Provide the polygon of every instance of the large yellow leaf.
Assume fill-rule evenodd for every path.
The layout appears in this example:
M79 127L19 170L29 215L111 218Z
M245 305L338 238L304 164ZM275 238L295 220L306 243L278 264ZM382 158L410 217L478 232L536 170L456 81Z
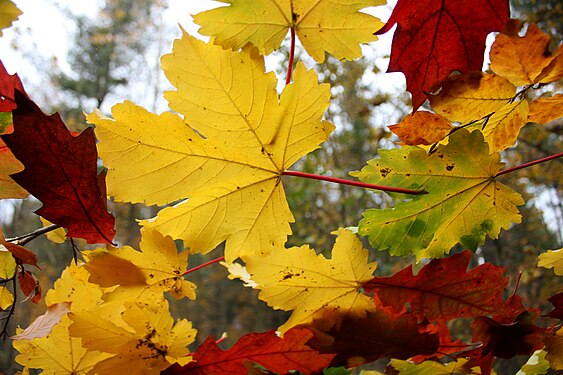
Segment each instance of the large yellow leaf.
M555 54L551 54L548 49L550 40L548 35L544 33L534 24L530 24L526 34L523 38L515 35L498 34L492 46L490 54L491 64L491 69L496 73L506 78L518 86L539 83L548 83L553 82L563 77L563 49L561 45Z
M277 248L266 258L256 256L245 259L247 270L258 285L252 287L260 289L259 298L275 309L294 310L288 321L278 328L283 333L299 324L305 324L317 319L337 324L345 316L359 318L366 317L366 311L373 311L374 304L372 299L360 291L361 285L372 278L372 274L376 267L377 263L368 263L368 251L362 248L361 243L355 235L344 229L339 229L336 243L332 251L332 259L327 259L321 254L317 255L315 251L306 245L289 249Z
M192 283L185 280L183 274L188 265L188 251L180 252L179 254L173 241L169 236L164 236L155 230L145 229L142 233L140 252L128 246L120 248L101 249L83 253L89 260L84 266L90 274L89 281L94 282L106 287L118 285L118 288L110 293L125 297L132 294L139 296L145 293L152 296L157 296L168 290L176 299L187 297L194 300L196 286Z
M112 354L111 357L96 364L91 373L101 374L122 372L134 374L156 374L175 363L185 364L192 361L186 346L194 341L197 331L193 329L191 323L184 319L179 321L174 326L174 320L169 312L167 300L163 300L157 305L149 308L144 304L128 304L121 316L126 325L116 325L113 319L107 319L94 311L88 312L71 313L72 324L70 328L71 335L82 338L83 346L91 350L97 350Z
M530 103L529 110L529 114L528 121L540 124L545 124L551 121L561 118L563 115L563 94L558 94L551 97L539 98Z
M22 13L11 0L0 0L0 37L3 36L3 29L9 27Z
M328 85L319 85L315 73L298 64L293 83L285 88L278 103L275 75L264 73L264 61L251 50L232 52L210 44L206 44L184 33L183 37L175 42L173 53L163 57L162 64L166 74L178 90L166 94L172 109L185 116L184 120L175 114L167 113L157 116L129 102L113 106L113 121L96 112L88 116L88 120L96 125L99 153L108 169L108 193L120 201L162 204L190 198L161 211L156 218L141 222L144 226L183 240L190 252L209 252L226 239L225 258L230 262L241 255L259 252L268 253L274 245L283 246L290 231L289 223L294 220L289 209L281 183L281 173L302 156L317 148L335 127L321 118L329 103L330 93Z
M13 347L21 353L16 358L16 362L27 367L43 369L43 374L84 374L91 370L96 363L105 359L112 355L98 351L88 350L82 346L80 338L72 337L69 335L68 328L71 322L68 316L63 316L61 322L54 326L50 334L46 337L36 338L32 340L13 340Z
M362 170L351 174L366 182L413 189L424 189L429 193L398 202L393 209L367 209L359 225L359 234L368 236L371 244L379 250L387 250L393 255L415 255L417 259L442 257L457 243L474 250L483 243L487 235L496 239L501 229L507 229L513 224L522 221L516 207L525 203L520 195L496 180L494 176L503 166L498 153L489 155L489 149L480 131L469 132L462 128L450 136L448 145L439 145L436 152L429 155L422 149L413 147L391 150L380 150L380 158L371 160Z
M563 276L563 249L559 249L557 250L548 250L547 252L543 253L538 256L538 266L546 268L553 268L556 275Z
M439 94L430 98L431 104L434 110L451 121L463 123L473 123L473 127L482 130L486 140L489 144L491 153L502 150L513 145L516 141L521 128L526 124L528 115L528 103L524 100L513 102L512 100L516 93L516 87L506 79L497 75L478 72L474 72L453 77L448 80Z
M226 0L219 0L231 6L213 9L194 16L194 21L202 27L198 30L201 34L215 37L215 42L226 48L239 49L250 43L257 47L261 54L268 54L279 47L289 28L293 28L306 51L318 62L323 63L326 51L339 59L353 60L361 56L360 44L378 40L374 33L384 26L378 19L359 11L367 7L385 4L385 0Z

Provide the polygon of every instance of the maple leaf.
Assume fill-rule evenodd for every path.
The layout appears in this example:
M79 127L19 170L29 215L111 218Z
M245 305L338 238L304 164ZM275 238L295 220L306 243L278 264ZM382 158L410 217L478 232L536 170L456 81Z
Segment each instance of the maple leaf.
M534 24L530 24L524 38L517 35L498 34L491 48L490 56L491 62L490 68L496 73L508 79L517 86L528 85L538 83L548 83L556 81L563 77L563 49L561 45L555 54L550 54L549 49L550 37L544 33Z
M543 340L548 330L539 327L534 324L539 311L529 310L525 310L518 315L514 320L506 323L500 323L495 319L484 316L478 317L474 320L471 326L473 330L473 342L481 341L483 345L480 356L485 356L489 354L502 358L511 358L517 355L529 355L535 351L543 347Z
M509 18L509 5L507 0L481 0L473 1L470 6L463 0L433 0L427 1L399 0L389 20L377 34L387 33L396 23L398 25L394 35L388 72L403 72L406 77L408 91L412 93L413 112L427 99L425 94L435 91L443 80L455 71L466 72L482 70L486 36L491 32L503 30Z
M522 220L515 206L524 204L522 196L495 180L494 176L503 167L498 152L489 156L489 148L479 131L469 132L463 128L451 135L447 145L439 145L435 153L428 155L424 150L414 147L379 151L380 158L371 160L362 170L350 174L366 182L401 187L426 190L429 194L414 196L410 200L398 202L393 209L368 209L359 224L359 234L368 236L373 247L382 250L388 249L391 255L416 255L417 259L442 257L458 242L473 251L484 242L486 234L496 239L501 228L507 229L512 223L518 223Z
M508 282L508 278L503 277L504 268L485 263L467 272L467 268L471 258L471 251L465 251L447 258L434 260L427 264L415 276L411 265L390 277L376 277L364 284L364 288L367 293L373 293L377 308L390 307L393 315L399 316L406 311L406 305L410 305L410 312L420 321L426 318L430 321L447 321L455 318L470 317L492 314L504 315L513 313L513 309L502 299L502 294Z
M562 292L548 298L547 300L554 306L554 309L547 314L549 317L561 320L563 320L563 292Z
M38 304L41 298L42 290L39 281L31 272L27 270L23 270L22 272L18 272L18 282L21 292L26 296L26 300L29 300L33 303Z
M451 121L470 124L472 129L481 129L490 147L490 152L500 151L515 144L521 128L526 124L528 116L528 104L527 100L513 101L516 94L516 87L506 79L500 76L492 74L485 74L481 72L473 72L463 75L453 76L445 82L440 93L430 97L430 102L434 110Z
M558 94L551 97L543 98L539 98L530 103L529 110L528 122L532 122L540 124L545 124L551 121L561 118L563 115L563 94Z
M440 141L454 128L443 116L426 111L417 111L411 115L407 115L399 124L388 126L390 130L400 138L403 144L408 145L431 145Z
M261 54L268 54L279 47L287 33L289 28L293 28L306 51L320 64L324 61L326 51L338 59L352 60L360 57L362 53L359 44L378 40L374 34L382 25L379 19L361 12L362 8L385 4L385 0L339 0L283 0L279 1L257 0L219 0L231 6L217 8L194 15L194 22L200 25L199 33L214 37L214 42L226 48L239 49L250 43L258 48Z
M143 202L147 204L160 204L190 198L161 211L155 219L142 221L142 225L183 240L190 252L209 252L226 239L225 258L229 263L242 255L257 252L268 253L274 244L282 247L291 231L288 223L294 221L288 206L281 182L281 173L302 156L317 148L334 128L332 124L321 120L330 96L329 85L318 85L316 73L298 63L293 84L286 86L278 102L274 73L264 74L264 60L248 49L240 53L223 50L217 46L206 44L184 33L182 39L176 40L172 54L163 56L162 64L167 76L179 90L166 93L171 108L185 116L185 122L178 116L167 112L158 116L128 102L112 107L113 120L94 112L87 119L96 125L100 155L108 169L108 191L118 201Z
M77 137L72 136L58 115L47 116L43 114L36 104L16 91L17 108L13 111L14 133L2 136L3 140L14 154L25 166L25 170L12 176L14 180L41 201L43 205L36 213L55 223L68 229L68 236L84 238L90 243L110 242L114 234L114 218L107 211L107 201L104 192L104 175L97 176L97 157L93 132L91 128L86 129Z
M341 228L337 232L338 237L334 246L331 259L327 259L321 254L317 255L308 245L290 248L275 248L269 256L265 257L258 256L245 258L247 271L252 275L252 279L259 285L254 288L260 289L259 298L275 309L294 310L288 321L277 329L282 333L299 324L307 324L315 319L329 322L327 329L332 325L337 325L344 315L359 318L365 317L366 313L374 310L372 300L360 291L363 284L369 280L377 265L376 263L367 263L368 251L363 248L358 238L349 231Z
M15 94L16 90L27 96L23 87L23 85L18 75L16 74L10 75L7 71L1 60L0 61L0 112L10 112L14 110L17 106L15 102Z
M395 373L403 375L440 375L463 374L476 374L476 372L470 371L466 368L467 366L468 360L462 358L450 363L444 364L434 361L427 361L420 363L413 363L408 361L397 359L392 359L388 366L395 370Z
M431 355L436 353L438 346L438 335L434 333L419 332L419 327L414 316L406 313L397 319L381 310L367 313L366 318L354 319L344 319L339 328L330 330L326 332L317 332L314 338L309 341L310 346L324 353L337 353L329 367L353 367L382 358L397 358L406 359L419 354Z
M71 323L70 319L65 314L62 318L60 323L54 326L50 334L46 337L36 338L32 340L14 340L12 344L20 353L15 359L17 363L32 368L39 368L43 369L43 373L58 374L84 374L91 370L96 363L110 356L110 354L87 350L82 347L80 338L73 337L69 335L68 328Z
M205 341L193 354L194 361L184 366L175 365L164 371L162 375L183 374L199 375L228 374L246 374L249 370L248 366L249 362L258 364L273 372L284 374L293 370L305 374L317 373L329 364L334 354L320 354L314 349L306 345L307 341L314 335L307 329L299 329L295 328L290 330L281 338L276 335L274 330L261 333L254 333L246 334L237 341L233 347L226 351L221 350L212 337L208 337Z
M17 7L11 0L0 0L0 37L3 36L3 29L11 26L14 21L18 19L18 17L23 13Z
M549 336L544 339L545 349L547 352L546 358L549 362L552 369L557 370L563 370L563 326L553 335Z
M536 350L528 360L521 368L517 374L520 375L535 375L546 374L549 370L550 366L549 362L545 358L547 353L543 350Z
M69 329L72 336L81 338L84 347L90 350L97 350L114 355L97 363L90 373L103 373L125 371L131 373L157 374L172 364L177 363L185 364L191 361L187 345L193 342L197 332L186 319L180 320L174 326L174 321L168 310L168 302L164 300L155 305L149 306L128 303L121 316L125 326L112 320L108 320L94 312L83 311L69 314L73 322Z
M185 280L183 274L188 265L188 252L184 251L179 254L171 237L165 236L154 230L143 229L140 245L141 252L128 246L84 252L89 261L84 266L90 274L89 281L105 287L120 285L113 293L128 293L128 287L136 285L140 288L133 288L134 292L140 294L146 292L157 294L167 290L177 299L187 297L194 300L196 286L192 283Z
M8 250L16 261L21 264L28 264L40 268L38 265L38 258L36 254L20 245L7 241L4 236L2 229L0 227L0 244L3 248Z
M538 266L546 268L553 268L555 274L559 276L563 276L563 249L556 250L548 250L547 252L543 253L538 256Z

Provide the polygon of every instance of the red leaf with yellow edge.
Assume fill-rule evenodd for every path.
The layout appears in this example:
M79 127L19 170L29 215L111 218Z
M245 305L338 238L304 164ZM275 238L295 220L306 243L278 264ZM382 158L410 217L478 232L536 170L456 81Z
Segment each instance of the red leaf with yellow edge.
M107 212L107 203L103 178L99 179L97 172L97 155L94 135L91 128L86 129L78 137L73 137L57 114L45 116L34 102L17 92L16 97L17 108L13 111L14 133L2 136L2 138L14 154L25 166L25 170L12 176L14 180L41 201L44 206L35 212L54 223L67 228L69 237L83 238L90 243L110 243L114 235L114 217Z
M207 375L219 374L224 375L247 374L252 363L256 363L274 372L283 374L293 370L306 374L312 374L320 371L329 364L334 356L333 354L320 354L315 350L305 344L313 335L308 329L298 329L294 328L285 333L283 339L277 336L274 330L261 333L251 333L241 337L232 348L226 351L221 350L212 337L208 337L204 343L193 353L193 361L184 366L174 365L162 373L168 375L176 374Z
M329 367L337 367L342 366L353 367L383 358L395 358L404 359L423 354L427 356L435 354L439 346L438 333L421 332L414 316L410 314L405 314L397 318L392 317L383 311L369 312L365 318L357 319L344 319L340 327L327 332L315 331L315 337L309 341L309 345L323 353L337 353Z
M503 30L509 18L509 4L507 0L477 0L470 3L463 0L432 0L428 1L406 0L399 0L388 22L377 34L387 33L396 23L398 26L393 39L390 63L387 72L403 72L406 77L408 90L412 93L414 111L427 99L425 93L434 91L453 71L466 72L482 69L486 37L490 32Z
M430 321L445 321L456 318L477 316L490 314L503 315L511 315L515 310L500 297L507 284L508 279L502 276L505 268L486 263L466 272L471 256L470 250L447 258L433 260L414 275L410 266L390 277L376 277L363 285L366 292L373 293L376 307L389 309L395 316L399 316L406 311L406 303L410 304L411 313L421 321L426 318Z

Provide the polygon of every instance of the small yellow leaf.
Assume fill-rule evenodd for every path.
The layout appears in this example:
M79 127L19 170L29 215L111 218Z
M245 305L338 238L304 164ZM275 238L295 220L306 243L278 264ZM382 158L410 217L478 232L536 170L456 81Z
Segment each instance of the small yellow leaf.
M13 22L18 19L18 18L22 13L11 0L0 0L0 37L3 36L3 29L4 29L12 25Z
M491 64L491 69L496 73L508 79L514 84L518 86L527 85L538 83L548 83L556 81L563 77L563 49L561 45L555 54L548 53L550 38L547 34L543 33L535 24L530 24L525 37L511 36L503 34L498 34L492 46L490 54Z
M563 276L563 249L559 249L557 250L549 250L546 252L539 255L538 260L538 266L546 268L553 268L556 275Z
M46 312L38 317L24 330L16 335L10 338L14 340L32 340L32 339L44 337L50 334L53 326L59 323L64 315L68 314L70 303L66 302L56 304L49 306Z
M56 229L51 231L46 234L46 236L51 242L58 243L64 243L66 240L66 233L63 227ZM43 225L43 227L47 227L51 225L52 225L52 223L42 217L40 217L40 219Z
M326 259L322 254L318 255L306 245L287 249L277 248L267 257L256 256L245 259L247 269L260 290L259 298L275 309L294 310L288 321L278 328L282 334L299 324L310 323L316 319L328 322L332 325L338 325L344 316L361 318L366 316L366 312L374 310L374 304L372 299L360 291L361 285L372 278L372 274L376 267L377 263L368 263L368 251L362 248L361 242L354 234L342 228L337 231L338 236L330 259Z
M406 375L441 375L462 374L469 373L464 367L469 360L461 358L456 361L445 364L430 360L419 363L415 363L407 361L395 359L392 359L389 365L391 367L395 370L397 374ZM473 374L480 374L480 370L476 372L470 372Z
M417 111L412 115L408 115L398 124L389 126L389 129L400 138L403 144L415 146L418 145L431 145L441 141L450 132L453 127L449 121L443 116L426 111Z
M451 121L465 123L480 119L497 111L507 104L513 98L516 93L516 87L506 79L500 76L493 74L487 74L480 72L473 72L465 74L452 76L447 80L439 94L430 97L430 102L432 107L437 113L442 115Z
M2 244L0 244L0 278L4 279L8 279L12 277L15 273L17 265L15 260L10 251ZM0 235L1 237L1 230Z
M539 98L530 103L529 110L528 122L532 122L540 124L545 124L551 121L561 118L563 115L563 94L558 94L551 97Z
M294 29L297 36L306 50L317 62L323 63L326 51L339 59L353 60L361 56L360 44L378 40L374 33L384 25L376 18L360 11L366 7L386 4L384 0L280 0L276 1L260 0L219 0L231 6L213 9L194 16L194 21L201 26L198 33L215 37L215 43L221 45L225 48L239 49L250 43L259 49L261 54L268 54L278 48L290 28Z
M71 313L72 324L70 328L72 335L82 338L84 346L91 350L99 350L114 355L100 362L94 367L93 372L103 374L113 371L124 371L128 373L158 374L172 364L180 361L186 364L189 352L186 346L194 341L197 332L187 320L180 320L173 326L174 321L168 310L168 303L165 299L158 304L149 306L134 304L127 304L125 309L121 315L126 326L118 325L96 312L89 312Z
M142 237L139 251L127 246L120 248L110 248L106 250L97 250L84 253L88 258L85 268L89 271L90 275L89 281L99 283L103 286L119 286L113 293L123 295L140 296L145 292L155 296L169 290L176 299L187 297L194 300L196 286L192 283L185 280L183 274L188 264L188 251L179 254L172 239L168 236L164 236L155 230L143 229L141 233Z
M29 196L29 193L14 181L10 176L11 175L22 171L24 168L23 164L18 160L15 157L0 137L0 199L13 198L25 198ZM1 36L1 29L0 34Z
M21 353L16 358L16 362L27 367L42 369L44 374L84 374L90 371L96 363L110 357L111 355L97 351L87 350L82 346L80 338L72 337L69 335L68 328L71 322L66 314L61 320L61 322L53 327L52 331L48 336L29 340L13 340L13 347Z
M13 304L14 300L14 298L12 294L6 287L2 286L0 286L0 311L3 311Z
M220 264L226 267L229 273L228 278L232 280L236 279L240 279L245 287L257 288L258 284L253 280L252 281L252 276L247 270L244 266L239 263L233 262L234 263L221 262Z

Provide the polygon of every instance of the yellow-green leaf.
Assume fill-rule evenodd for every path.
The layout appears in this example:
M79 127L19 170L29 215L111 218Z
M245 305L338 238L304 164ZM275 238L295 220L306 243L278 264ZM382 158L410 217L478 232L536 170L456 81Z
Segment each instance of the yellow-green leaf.
M548 250L547 252L543 253L538 256L538 266L546 268L553 268L556 275L563 276L563 249L559 249L557 250Z
M3 29L11 26L14 21L18 19L18 18L22 13L17 7L11 0L0 0L0 37L3 36Z
M59 324L55 325L48 336L29 340L13 340L13 347L21 353L16 358L16 362L22 365L32 368L43 369L43 373L48 374L85 374L91 370L96 363L110 357L111 355L97 351L87 350L82 346L80 338L73 337L69 335L68 328L71 323L70 319L65 314Z
M491 48L490 56L491 62L491 69L496 73L506 78L516 85L528 85L538 83L548 83L556 81L563 77L563 49L561 45L555 54L550 54L548 49L550 41L550 37L539 29L535 24L530 24L525 36L498 34Z
M561 118L563 115L563 94L558 94L551 97L539 98L530 103L529 109L529 113L528 122L532 122L540 124L545 124L551 121Z
M0 279L8 279L14 276L16 269L17 265L15 260L11 253L4 245L0 244ZM1 236L1 231L0 234Z
M533 354L528 360L515 375L538 375L545 374L549 371L550 366L549 362L545 358L547 354L545 350L536 350Z
M173 53L163 57L162 64L167 75L178 90L166 94L171 108L184 116L184 120L177 115L168 113L157 116L129 102L113 106L113 121L97 112L87 117L96 127L99 153L108 169L108 193L118 201L143 202L150 204L162 204L188 198L173 206L162 210L155 219L142 221L142 225L183 240L190 252L208 252L226 240L225 257L229 263L241 255L259 252L267 254L274 245L283 246L290 231L289 223L294 221L287 203L281 181L281 173L302 156L317 148L335 127L321 118L329 103L330 93L328 85L319 85L315 73L298 64L295 71L293 84L286 86L278 102L275 77L272 73L264 74L264 61L251 50L232 52L210 44L206 44L184 33L183 37L175 42Z
M310 323L315 319L328 321L335 325L345 316L361 318L366 316L366 312L374 309L373 299L359 291L362 284L371 279L377 263L368 263L368 251L362 248L361 242L354 234L342 228L337 231L338 236L330 259L326 259L322 254L317 255L315 251L306 245L289 249L277 248L267 257L256 256L245 259L248 272L252 275L252 280L258 284L255 288L260 289L259 298L275 309L294 310L289 320L277 329L282 333L299 324Z
M464 367L469 360L461 358L456 361L445 364L430 360L419 363L415 363L407 361L395 359L392 359L389 365L391 367L395 370L397 374L406 375L440 375L463 374L478 374L481 372L474 372Z
M353 60L361 56L360 44L377 40L375 34L383 25L378 19L359 11L367 7L386 4L384 0L265 0L219 0L230 6L213 9L194 16L194 21L202 27L198 31L204 35L213 36L216 43L226 48L239 49L250 43L258 48L261 54L268 54L279 47L289 28L293 28L305 49L317 62L323 63L326 51L339 59Z
M429 193L398 202L393 209L368 209L359 225L359 234L368 236L371 244L379 250L387 250L393 255L415 255L417 259L442 257L457 243L474 250L484 242L486 235L496 239L501 229L508 229L512 223L518 223L522 220L516 207L525 203L520 195L496 180L494 176L503 167L498 152L489 156L489 148L479 131L469 132L463 128L451 135L447 145L440 145L435 153L428 155L424 150L414 147L391 150L379 150L380 158L371 160L361 171L351 174L366 182L413 189L424 189Z

